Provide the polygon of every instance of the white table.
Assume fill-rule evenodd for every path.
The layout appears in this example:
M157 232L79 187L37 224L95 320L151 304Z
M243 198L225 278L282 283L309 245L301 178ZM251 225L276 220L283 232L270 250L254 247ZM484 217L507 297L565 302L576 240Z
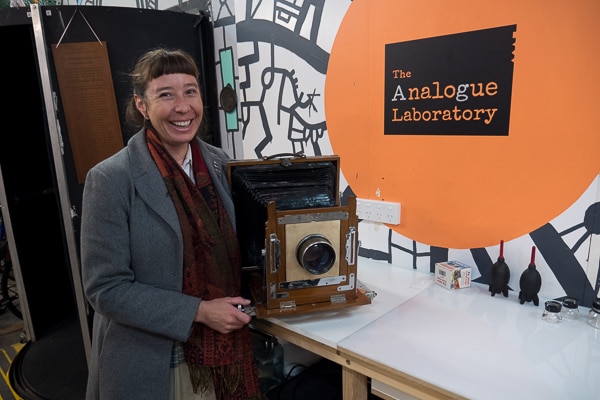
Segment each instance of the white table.
M469 288L451 291L433 284L432 275L366 259L359 258L358 278L378 293L371 305L350 307L337 311L292 316L254 321L257 327L340 364L343 368L344 399L366 399L367 377L419 398L513 399L600 399L600 332L584 323L588 309L580 308L580 320L550 324L541 319L544 298L538 308L531 303L519 304L517 292L511 292L508 298L497 294L492 298L486 285L474 284Z

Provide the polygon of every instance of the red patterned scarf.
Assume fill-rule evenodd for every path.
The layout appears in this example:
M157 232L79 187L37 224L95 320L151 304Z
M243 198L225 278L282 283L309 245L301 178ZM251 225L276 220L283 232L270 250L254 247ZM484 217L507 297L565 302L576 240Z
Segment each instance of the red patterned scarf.
M148 148L163 178L176 209L182 231L184 243L184 264L183 293L208 300L241 294L241 262L239 245L232 225L221 201L215 190L197 142L193 140L191 145L195 185L170 155L153 132L147 130L146 135ZM261 399L256 366L253 356L251 337L248 326L227 334L222 334L200 323L194 323L192 333L184 345L184 355L189 368L194 390L206 390L208 383L212 378L217 400L236 400Z

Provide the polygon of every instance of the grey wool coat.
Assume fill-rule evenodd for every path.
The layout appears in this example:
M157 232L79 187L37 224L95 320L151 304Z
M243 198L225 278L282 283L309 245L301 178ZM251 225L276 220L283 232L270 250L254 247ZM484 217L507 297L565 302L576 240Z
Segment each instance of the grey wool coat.
M81 257L83 285L86 297L94 311L91 356L86 400L167 400L169 391L171 350L175 341L186 341L190 333L194 316L201 300L182 293L183 246L182 235L175 209L162 178L147 148L144 132L140 131L129 140L128 145L114 155L94 166L88 173L84 186L81 231ZM227 153L200 140L201 150L213 182L235 227L234 209L227 181Z

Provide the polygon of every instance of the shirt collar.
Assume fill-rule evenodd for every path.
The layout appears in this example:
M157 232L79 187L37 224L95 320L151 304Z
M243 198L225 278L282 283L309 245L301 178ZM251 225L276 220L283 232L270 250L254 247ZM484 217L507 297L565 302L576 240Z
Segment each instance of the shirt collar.
M193 179L192 168L192 157L191 146L192 145L188 144L188 148L186 154L186 155L181 166L188 176Z

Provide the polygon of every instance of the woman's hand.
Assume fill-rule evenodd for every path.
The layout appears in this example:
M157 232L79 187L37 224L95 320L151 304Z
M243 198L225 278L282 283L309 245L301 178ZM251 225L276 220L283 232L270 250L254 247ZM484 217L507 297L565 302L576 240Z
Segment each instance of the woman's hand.
M215 330L221 333L226 334L241 328L251 321L251 317L238 308L238 305L247 306L251 304L251 301L242 297L226 297L212 300L202 300L197 310L194 321L202 323Z

